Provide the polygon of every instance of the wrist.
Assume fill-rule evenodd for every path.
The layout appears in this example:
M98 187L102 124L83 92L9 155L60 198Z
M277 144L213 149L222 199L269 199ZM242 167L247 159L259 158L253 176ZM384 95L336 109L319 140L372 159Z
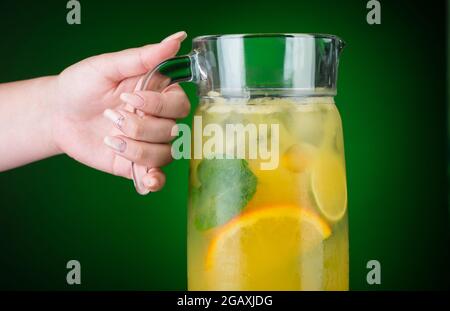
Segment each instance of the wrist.
M46 147L48 150L50 156L57 155L63 153L57 142L55 133L57 129L56 129L58 110L58 94L57 90L58 80L58 76L46 76L48 77L43 77L36 80L36 91L40 100L39 106L42 108L40 123L41 121L41 132L45 139Z

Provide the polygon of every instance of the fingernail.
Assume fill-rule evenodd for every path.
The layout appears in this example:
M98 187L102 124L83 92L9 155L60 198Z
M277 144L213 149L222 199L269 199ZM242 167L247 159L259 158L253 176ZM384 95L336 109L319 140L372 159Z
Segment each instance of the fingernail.
M137 94L133 93L122 93L120 96L121 100L122 100L126 103L131 105L137 108L139 108L143 107L145 102L143 97Z
M119 152L124 152L126 148L126 142L122 139L118 137L116 137L106 136L104 139L104 143L111 148Z
M103 114L105 117L112 121L117 128L121 129L122 126L125 119L125 117L121 114L116 111L110 109L106 109Z
M187 33L184 31L180 31L178 32L173 34L167 37L160 42L166 42L172 40L177 40L181 42L187 37Z
M158 178L152 177L145 177L143 181L145 186L148 188L153 188L157 187L158 183L159 183L157 179Z
M174 137L178 136L179 132L179 128L178 124L176 124L172 127L171 132L171 136Z

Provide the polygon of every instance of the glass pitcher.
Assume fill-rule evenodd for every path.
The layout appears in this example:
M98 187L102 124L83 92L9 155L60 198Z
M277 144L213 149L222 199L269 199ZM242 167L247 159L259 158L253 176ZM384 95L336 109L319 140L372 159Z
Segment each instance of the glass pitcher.
M346 177L341 119L334 102L339 55L345 43L336 36L317 34L248 34L203 36L194 39L192 53L165 61L145 77L140 88L161 91L174 82L191 81L197 83L200 102L194 115L190 165L188 220L188 290L348 290L348 241ZM132 165L136 188L142 193L146 192L139 179L148 168Z

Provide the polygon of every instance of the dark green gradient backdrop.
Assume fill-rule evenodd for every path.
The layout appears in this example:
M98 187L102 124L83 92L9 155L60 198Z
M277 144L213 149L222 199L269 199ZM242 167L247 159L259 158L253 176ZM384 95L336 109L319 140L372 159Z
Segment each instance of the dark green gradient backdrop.
M344 124L349 193L351 289L441 289L449 287L449 228L447 204L445 102L445 2L431 2L382 1L382 25L370 26L366 23L366 1L285 1L136 1L82 1L82 24L74 27L66 24L66 1L9 1L0 3L1 48L0 53L0 82L16 80L57 73L69 65L91 55L156 42L177 30L186 30L191 37L183 44L182 53L189 52L192 37L204 34L262 32L319 32L337 34L348 42L341 59L337 101ZM172 290L186 288L186 214L188 161L178 161L167 167L168 183L162 192L141 197L135 193L131 182L90 169L64 155L0 174L0 289L117 289ZM66 286L66 262L71 259L80 260L82 268L82 286ZM369 287L366 282L366 262L372 259L380 260L382 267L382 285ZM195 107L195 86L184 85ZM1 152L8 152L7 146L1 146Z

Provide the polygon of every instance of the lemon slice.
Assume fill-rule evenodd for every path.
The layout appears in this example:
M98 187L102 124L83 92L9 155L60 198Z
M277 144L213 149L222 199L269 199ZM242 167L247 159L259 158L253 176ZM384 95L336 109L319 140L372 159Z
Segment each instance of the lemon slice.
M313 195L319 210L329 221L336 222L340 220L345 215L347 207L347 194L345 168L342 161L330 151L324 151L315 162L312 172L311 181Z
M322 242L331 235L331 228L318 214L311 210L292 205L281 205L256 209L245 213L219 228L217 233L212 240L207 251L205 263L207 272L210 276L211 287L223 290L276 290L297 289L301 286L299 268L299 263L303 255L307 254L313 249L323 246Z

